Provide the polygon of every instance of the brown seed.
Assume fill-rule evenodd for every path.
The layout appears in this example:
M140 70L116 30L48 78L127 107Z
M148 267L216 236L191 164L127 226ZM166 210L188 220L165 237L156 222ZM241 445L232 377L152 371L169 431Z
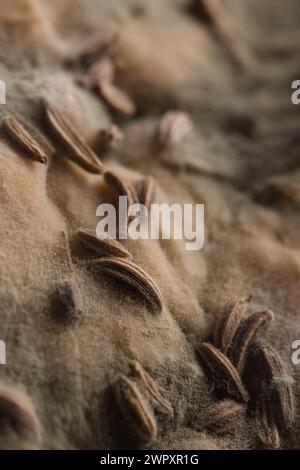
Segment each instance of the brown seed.
M80 83L85 87L89 89L93 89L97 87L100 82L103 81L113 82L114 78L114 64L112 60L109 56L104 56L93 63L87 71L83 75L80 79Z
M264 393L259 398L256 404L255 411L255 419L257 430L258 436L262 443L267 447L273 449L278 449L280 446L280 437L278 428L274 420L272 405Z
M268 344L259 342L255 344L255 347L249 359L252 365L252 375L256 374L256 380L252 380L251 375L246 379L253 384L250 384L251 392L255 401L257 401L262 389L265 389L271 402L275 421L279 428L285 427L289 427L295 419L295 408L292 387L293 380L288 374L284 364L280 356L276 350Z
M0 434L4 435L6 433L11 431L19 435L36 443L38 443L40 439L40 433L39 424L32 404L27 395L11 387L0 385Z
M104 36L102 32L93 34L76 49L75 53L70 54L65 58L65 62L70 63L80 61L87 66L92 64L101 57L106 56L112 54L117 47L119 42L119 37L117 34Z
M137 183L136 187L138 199L140 203L145 205L149 211L151 207L151 204L154 203L157 189L157 184L153 177L147 177Z
M234 299L226 303L222 309L217 320L214 335L214 342L215 346L221 350L222 352L226 353L230 347L234 336L239 327L241 320L241 318L251 298L249 297L241 297L243 298Z
M75 322L81 317L82 313L82 297L81 292L79 288L73 279L65 279L58 282L54 291L53 296L53 307L54 313L56 318L60 321L71 323Z
M130 365L135 378L140 382L147 392L152 402L154 407L161 413L173 416L173 410L172 406L168 400L164 398L157 385L150 375L146 371L138 361L131 361Z
M85 229L81 229L77 231L81 244L98 255L106 257L110 256L123 258L132 259L132 255L121 243L116 240L108 239L103 239L99 238L91 231Z
M279 181L269 181L264 187L254 193L254 199L258 202L265 205L274 206L282 206L298 204L300 203L300 193L298 187L294 185L289 182Z
M238 31L235 30L234 26L226 16L220 3L219 0L192 0L192 6L195 11L203 15L205 20L213 27L215 33L222 43L235 64L242 69L248 69L251 58L244 47L242 47L241 39L240 39Z
M116 147L122 142L124 138L124 134L123 133L119 127L115 125L110 125L109 127L100 131L97 143L102 152L106 152L111 149Z
M239 419L245 416L246 409L244 405L231 400L222 400L222 401L213 406L209 409L206 424L206 428L211 432L218 434L222 434L231 430L234 429Z
M163 298L154 280L141 268L131 261L120 258L104 258L96 260L91 260L89 264L102 270L102 271L123 282L130 288L140 293L148 303L154 311L158 313L161 312L163 304Z
M227 392L229 396L239 400L246 401L248 400L247 392L245 390L238 372L226 356L219 350L209 343L202 343L196 347L204 363L208 368L212 375L212 377L218 388L221 388Z
M241 324L234 337L230 348L229 355L232 362L235 366L241 375L243 372L246 358L254 340L257 336L257 335L265 332L272 322L274 318L274 313L268 309L264 311L259 311L251 315Z
M136 112L136 107L134 103L130 97L126 93L120 89L115 85L106 80L101 80L98 84L100 94L107 104L109 106L115 111L123 115L128 116L133 116Z
M12 117L7 117L2 120L2 123L5 129L12 139L21 147L25 150L30 158L40 163L45 164L47 163L47 152L53 153L53 149L44 145L40 143L33 137L34 131L26 124L22 123L18 120Z
M192 123L189 117L186 112L169 111L162 117L160 122L159 129L159 142L163 145L175 145L181 143L187 135L191 133L192 129Z
M112 172L104 172L104 179L108 186L114 189L118 196L126 196L128 200L128 205L129 207L134 204L138 202L138 197L134 188L132 184L125 178L119 176Z
M115 396L121 411L132 434L136 441L145 444L151 443L157 437L157 427L155 418L152 411L144 399L135 382L122 375L121 374L114 385Z
M73 161L88 172L101 174L103 171L103 166L96 155L80 135L79 131L75 129L68 119L65 114L52 104L46 101L45 106L47 118L52 130L63 145L67 151L66 157Z

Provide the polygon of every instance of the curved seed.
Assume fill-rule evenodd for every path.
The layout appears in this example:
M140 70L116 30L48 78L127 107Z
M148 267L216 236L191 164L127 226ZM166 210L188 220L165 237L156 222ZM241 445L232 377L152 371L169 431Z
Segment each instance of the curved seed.
M151 207L151 204L154 203L155 198L157 189L157 184L153 177L148 177L143 179L143 180L138 182L136 186L138 199L141 204L145 205L148 210L149 211Z
M280 437L278 428L274 420L272 406L266 396L262 394L257 402L255 409L255 420L257 429L257 433L259 438L263 444L269 448L274 449L278 449L280 446Z
M210 371L218 387L226 391L231 396L238 400L247 401L248 397L247 393L242 383L240 376L238 372L226 356L219 350L209 343L201 343L197 348L201 358Z
M80 241L82 245L92 251L99 256L108 257L108 256L124 258L132 259L132 255L121 243L116 240L110 239L103 239L99 238L91 231L85 229L81 229L77 231Z
M7 117L2 120L2 124L9 135L16 143L24 149L33 160L43 164L47 164L47 153L53 154L53 149L49 146L44 146L33 137L33 132L28 126L16 119L11 117Z
M123 91L113 84L106 80L100 80L98 84L99 91L102 97L108 105L114 110L126 116L133 116L136 112L136 108L135 104L131 98Z
M157 427L155 417L138 389L137 385L131 380L122 375L119 376L114 385L115 396L120 409L127 423L134 438L139 442L146 444L148 444L154 440L157 435Z
M119 196L127 196L128 201L128 205L129 207L134 204L138 202L138 197L134 188L131 184L132 183L128 182L126 178L119 177L119 176L112 172L108 172L110 171L104 173L104 178L105 182L117 192Z
M0 385L0 434L4 434L11 431L25 438L38 443L40 439L40 432L39 423L32 404L28 396L17 390L8 386Z
M89 264L102 270L102 271L123 282L130 288L140 293L155 312L161 312L163 304L163 298L154 280L141 268L131 261L118 258L105 258L97 260L92 260Z
M235 64L237 66L242 70L247 70L252 62L252 57L247 50L243 46L238 34L234 27L224 13L220 0L193 0L192 4L196 14L200 14L212 27L215 33L225 48Z
M103 166L96 155L80 135L78 131L73 126L68 119L67 116L54 105L48 102L45 102L45 109L47 118L52 130L68 152L65 156L77 164L88 172L101 174L103 171Z
M130 365L135 378L140 381L146 390L149 395L152 402L155 408L162 413L169 415L173 415L173 410L172 406L168 400L164 398L155 382L138 361L131 361Z
M292 389L292 385L293 381L287 372L286 368L278 352L273 347L266 343L256 343L255 348L249 359L252 364L252 370L260 380L252 381L252 388L251 392L253 396L254 400L258 400L257 396L260 396L262 389L265 389L271 402L274 415L274 420L279 427L287 427L291 425L295 418L295 410L294 397ZM251 382L251 377L248 378Z
M274 317L274 313L270 310L266 310L257 312L248 317L240 326L233 340L230 350L229 356L238 371L242 374L244 367L246 358L249 351L256 336L260 333L264 333L273 321Z
M226 303L222 309L217 320L214 335L214 342L215 346L221 350L222 352L226 353L230 347L234 336L239 327L241 320L242 316L251 297L241 297L243 298L234 299Z
M221 434L233 429L237 422L241 417L245 416L246 410L244 405L231 400L223 400L212 407L211 407L208 413L206 424L206 428L211 432L213 432L217 434Z

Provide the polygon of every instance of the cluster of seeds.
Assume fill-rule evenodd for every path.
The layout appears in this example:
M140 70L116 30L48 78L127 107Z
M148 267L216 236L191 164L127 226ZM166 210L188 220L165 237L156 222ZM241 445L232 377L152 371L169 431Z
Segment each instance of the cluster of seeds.
M294 405L290 379L278 354L268 345L257 340L266 330L273 320L274 316L270 310L258 311L242 321L243 314L250 299L240 298L227 303L222 310L215 328L212 342L201 343L197 347L200 358L214 380L215 386L232 399L219 402L209 412L208 428L212 429L215 423L216 432L222 432L235 417L245 413L245 404L249 402L249 409L253 408L259 437L266 446L276 448L280 446L280 430L289 426L294 418ZM117 196L123 195L128 197L129 205L139 202L149 207L155 199L157 184L150 176L133 184L112 172L105 172L99 157L92 150L69 121L64 113L51 103L45 101L44 106L48 124L57 141L65 150L64 155L88 172L104 174L104 181ZM163 305L163 299L158 287L149 274L133 262L131 253L117 240L103 240L97 237L90 231L82 229L77 232L82 245L100 257L84 261L86 265L97 269L119 281L128 289L141 295L153 312L161 312ZM134 429L137 440L149 443L156 437L157 427L152 408L171 413L171 407L158 391L157 387L142 367L136 363L132 367L135 380L121 376L115 386L117 399L121 409L130 419L132 429ZM81 292L74 278L68 240L64 232L68 261L71 274L69 278L63 279L56 285L55 295L56 309L62 318L73 321L81 317ZM34 135L28 126L14 118L4 118L3 125L10 137L25 150L29 157L38 162L45 164L48 156L53 154L54 150ZM165 146L179 143L191 130L190 122L186 114L171 112L162 117L158 134L158 141ZM140 390L138 383L143 383L143 390L147 390L148 401ZM255 367L256 381L248 374Z
M128 197L130 204L141 202L149 207L155 198L156 190L156 182L150 177L138 181L135 187L125 179L111 172L104 172L101 161L70 121L64 112L52 103L44 100L43 104L47 125L55 145L56 150L34 129L20 120L13 117L7 117L2 120L2 126L11 141L23 150L22 154L36 162L46 164L49 157L62 150L62 154L87 172L99 174L104 173L104 181L117 196L124 195ZM132 261L132 254L117 240L101 240L88 230L78 230L78 236L83 246L97 254L99 258L86 261L86 265L93 266L115 279L122 281L126 288L140 294L154 312L161 312L163 305L163 299L159 289L150 275ZM147 442L156 436L156 422L144 401L136 383L143 384L143 389L147 390L148 397L154 408L164 412L171 413L172 408L160 393L154 382L137 362L131 366L137 383L124 377L119 380L119 402L123 401L130 410L130 401L135 394L136 401L131 408L140 432L146 437ZM63 232L68 264L69 276L60 280L55 287L53 294L53 306L58 320L73 323L80 319L82 312L82 295L75 278L67 234ZM37 422L31 405L15 391L2 388L0 392L0 408L1 422L7 423L13 431L37 437ZM103 76L97 85L110 105L128 115L133 113L134 107L126 97L110 81L108 59L100 64L91 66L84 81L92 80L92 74L96 72ZM115 125L100 132L102 148L106 151L122 138L122 134ZM103 67L107 69L105 75Z
M280 448L280 432L289 427L293 421L295 416L294 403L292 389L292 380L288 375L279 354L268 344L262 341L263 335L274 319L274 314L269 310L257 311L244 320L243 315L250 298L244 297L230 301L222 308L215 326L212 342L201 343L196 347L202 363L207 370L217 390L235 400L224 400L218 403L209 411L209 428L211 429L215 420L217 433L223 425L227 429L230 420L234 421L237 416L246 411L245 407L248 402L248 412L255 416L258 436L263 444L272 448Z
M248 411L254 415L258 435L263 444L274 449L281 446L281 432L290 426L295 416L292 382L278 353L261 338L273 320L274 314L269 310L260 311L242 319L250 298L240 298L227 303L221 311L211 341L199 343L197 349L201 362L208 371L216 387L226 396L209 410L206 427L209 432L221 433L229 429L235 419ZM127 196L129 205L140 202L149 209L156 197L157 185L152 177L144 178L134 184L112 172L106 171L99 157L90 147L62 110L46 100L43 105L46 122L54 143L55 148L32 128L20 120L10 116L2 119L2 125L8 136L33 161L46 165L49 157L61 150L64 156L89 173L103 175L104 182L116 196ZM139 445L149 445L156 439L158 430L156 413L173 416L173 407L164 396L156 383L139 362L132 360L130 376L120 375L113 384L116 402L134 440ZM152 311L158 313L162 311L163 303L162 294L152 277L133 261L132 254L117 240L97 238L90 230L80 229L78 235L81 244L98 257L84 261L85 265L95 268L119 281L128 289L142 296ZM85 68L78 81L83 87L96 92L113 112L121 116L130 117L136 113L136 105L128 95L115 84L115 69L112 54L119 41L117 37L104 39L101 35L88 41L74 57L65 58L68 63L80 62ZM39 439L39 426L31 403L27 397L12 389L0 386L0 421L2 426L37 443ZM247 66L244 52L239 47L236 33L225 17L217 0L193 0L192 5L199 16L204 15L236 64L243 68ZM62 318L72 322L80 318L82 311L82 295L75 279L67 235L64 233L70 276L59 281L55 289L56 310ZM157 143L164 148L180 144L192 130L191 120L186 113L170 111L162 116L156 134ZM255 196L262 202L295 201L294 189L274 182ZM115 124L99 131L98 145L104 153L122 141L124 135Z
M80 55L87 67L79 79L79 83L86 88L90 90L96 91L111 110L119 115L127 117L132 117L136 112L136 105L130 97L114 83L115 77L115 67L112 55L118 44L118 38L114 37L107 41L107 43L103 42L103 38L99 38L98 43L97 40L91 49L91 45L87 45L87 49L82 51ZM79 57L77 56L75 60L78 61ZM95 51L91 55L91 50ZM89 57L87 61L87 56Z
M115 279L121 282L129 289L140 294L145 300L153 312L160 313L163 307L163 299L159 289L155 282L149 274L132 261L132 255L123 247L121 243L116 240L107 239L103 240L95 236L90 232L83 229L78 232L80 240L83 245L97 254L100 258L85 261L86 266L94 267Z
M171 404L164 396L156 383L139 362L133 360L130 364L131 368L131 377L120 375L113 384L116 401L123 417L124 423L129 429L132 438L137 445L148 445L152 443L157 436L157 423L155 413L160 413L172 417L173 415L173 409Z

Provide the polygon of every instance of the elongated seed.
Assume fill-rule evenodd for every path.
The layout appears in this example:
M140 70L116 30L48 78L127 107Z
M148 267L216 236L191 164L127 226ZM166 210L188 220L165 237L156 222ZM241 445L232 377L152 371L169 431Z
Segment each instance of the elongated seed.
M103 173L103 166L96 155L80 135L79 131L74 128L64 113L51 103L45 102L46 115L52 130L63 145L66 148L67 152L65 156L87 171L93 173Z
M151 205L152 204L154 203L157 189L157 184L153 177L147 177L137 183L136 187L138 199L140 203L145 205L149 212Z
M99 238L91 231L85 229L81 229L77 231L81 244L99 256L108 257L108 256L132 259L132 255L121 243L116 240L108 239L103 239Z
M214 337L214 345L218 348L223 352L226 353L230 347L234 336L239 327L241 320L243 314L251 298L249 297L242 297L228 301L222 309L217 320L215 328Z
M115 396L120 409L132 435L136 441L145 444L151 443L157 437L157 427L155 418L152 411L140 392L135 382L120 374L114 385Z
M152 401L155 408L161 413L169 415L173 415L173 410L172 406L168 400L163 396L154 380L146 371L138 361L131 361L130 365L135 378L140 381L145 388L150 397L151 401Z
M252 63L252 57L248 51L243 45L238 33L225 15L219 0L193 0L192 4L196 12L201 12L204 16L205 20L209 22L218 38L226 49L236 66L237 66L242 70L247 70Z
M136 107L133 101L127 94L112 83L106 80L99 80L98 86L100 94L107 104L109 106L115 111L121 114L129 117L134 115L136 111Z
M264 392L259 398L256 404L255 411L255 418L257 433L260 440L263 444L265 446L272 449L278 449L280 446L280 436L278 428L274 420L274 416L271 403Z
M219 350L209 343L202 343L198 345L197 349L203 361L208 368L217 387L226 391L228 395L238 400L247 401L248 397L247 393L242 383L239 373L226 356Z
M246 358L249 351L255 338L260 334L265 332L272 322L274 318L274 313L268 309L263 311L259 311L249 316L240 326L235 335L229 352L229 356L235 366L241 375L243 372Z
M261 390L265 389L271 401L275 421L279 428L285 427L289 427L295 419L295 410L294 397L292 387L293 381L287 372L286 368L278 352L271 346L267 343L256 343L255 348L249 359L252 363L252 373L257 375L260 379L252 380L252 376L248 377L248 381L252 381L252 388L251 393L257 402L257 396L261 395Z
M233 429L236 425L238 420L245 416L246 410L245 405L236 402L231 400L226 399L219 402L213 406L209 409L205 427L211 432L218 434L222 434Z
M134 188L132 184L125 178L119 176L112 172L108 171L104 173L104 179L108 186L112 188L117 192L118 196L126 196L128 200L128 205L129 207L134 204L138 202L138 197Z
M33 135L33 131L29 127L29 126L12 117L7 117L2 120L2 124L9 135L15 142L25 150L30 158L40 163L45 164L47 163L47 153L53 154L53 149L49 146L43 146L42 143L38 142Z
M102 270L104 272L121 281L130 288L140 293L148 303L154 312L161 312L163 304L163 298L156 284L150 275L148 274L141 268L131 261L116 257L114 258L104 258L97 260L91 260L90 265Z

